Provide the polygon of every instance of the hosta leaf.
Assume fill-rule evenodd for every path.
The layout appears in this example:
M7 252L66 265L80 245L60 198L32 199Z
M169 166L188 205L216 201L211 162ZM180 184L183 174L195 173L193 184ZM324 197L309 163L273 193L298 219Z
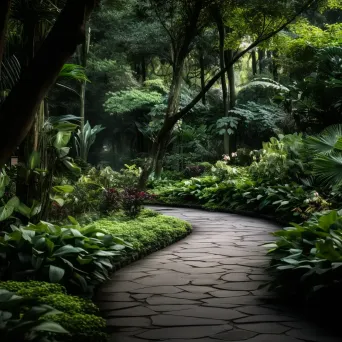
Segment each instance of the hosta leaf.
M87 253L84 249L72 246L73 245L66 245L58 249L54 252L54 256L60 256L68 254L83 253Z
M43 331L55 333L61 333L66 334L69 332L66 330L60 325L54 322L48 321L49 322L44 322L32 328L32 330L37 331Z
M59 283L64 276L65 272L65 270L59 267L58 267L51 265L50 264L49 271L49 278L50 282L55 283Z

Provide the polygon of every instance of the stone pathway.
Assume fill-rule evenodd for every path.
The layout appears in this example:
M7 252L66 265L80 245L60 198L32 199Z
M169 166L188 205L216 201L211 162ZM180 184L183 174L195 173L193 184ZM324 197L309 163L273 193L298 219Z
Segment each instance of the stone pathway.
M266 303L271 296L266 290L258 290L259 285L268 279L264 269L270 261L265 255L265 248L259 245L273 239L268 233L280 228L268 221L229 214L208 212L197 210L154 207L160 212L186 220L193 225L194 232L185 239L128 266L115 273L111 281L105 284L98 296L98 302L106 317L108 326L112 332L111 341L120 342L166 341L199 342L243 341L250 342L289 342L302 341L337 342L342 340L333 337L280 306L276 306Z

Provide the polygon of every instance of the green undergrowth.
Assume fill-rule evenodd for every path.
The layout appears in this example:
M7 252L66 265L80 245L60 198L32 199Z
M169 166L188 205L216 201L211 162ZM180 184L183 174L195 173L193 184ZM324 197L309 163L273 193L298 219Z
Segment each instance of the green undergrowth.
M35 281L22 282L12 281L0 282L0 289L4 289L14 293L26 299L34 300L39 304L48 305L61 312L41 318L58 323L70 333L67 335L57 335L53 337L58 341L97 342L107 341L107 336L105 332L106 323L104 319L99 316L99 308L89 300L75 296L68 295L65 288L58 284Z
M113 216L98 220L92 223L105 232L121 238L127 242L133 244L133 253L144 255L163 248L184 237L191 232L191 228L190 224L180 219L159 214L151 210L144 209L137 219L132 220L128 219L122 214L117 214ZM128 258L129 254L125 254Z

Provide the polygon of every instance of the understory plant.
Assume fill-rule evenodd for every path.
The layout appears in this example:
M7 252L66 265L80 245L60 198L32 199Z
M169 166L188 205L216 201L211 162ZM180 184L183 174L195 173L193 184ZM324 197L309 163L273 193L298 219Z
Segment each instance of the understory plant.
M273 258L269 270L273 276L273 280L268 285L270 290L276 290L283 296L299 298L322 303L328 303L332 300L342 304L341 288L342 284L342 213L335 210L321 214L316 214L309 220L300 225L293 223L291 227L272 233L278 240L274 242L266 244L265 247L270 248L268 254Z
M62 283L71 291L91 293L95 286L107 280L115 260L119 259L122 251L131 246L121 239L105 233L101 229L94 226L89 226L81 232L81 228L74 219L70 218L73 224L60 226L45 222L23 226L11 225L11 231L5 232L0 238L0 275L2 279L18 279L25 280L30 279L45 280L55 283Z
M144 191L140 191L139 189L135 188L125 188L122 193L121 196L122 203L122 207L126 215L132 219L137 217L141 211L143 203L151 198L151 197L148 193Z
M94 222L95 226L100 228L108 234L114 235L133 245L133 249L126 250L129 255L144 254L150 253L165 247L189 234L191 231L191 226L185 221L172 217L161 215L153 211L144 209L140 213L138 217L134 220L129 219L125 216L117 214L117 215L105 218Z
M1 292L11 293L13 299L4 303L11 303L21 305L10 311L20 315L21 319L15 322L15 327L21 324L26 329L13 329L13 333L16 339L5 339L6 342L16 342L24 340L18 338L18 334L25 332L30 329L35 333L40 333L40 337L44 336L45 340L51 339L52 341L102 342L106 341L105 326L105 320L99 316L99 308L89 300L75 296L68 295L65 288L61 285L37 281L17 282L19 281L6 281L0 283L0 313L3 305ZM30 316L34 320L31 322L27 321ZM33 308L35 315L31 316Z
M26 298L19 296L14 293L0 287L0 328L1 340L5 342L10 342L33 341L37 342L44 341L54 341L57 335L64 334L64 339L68 331L63 328L59 323L54 322L51 318L52 315L58 315L61 313L50 306L45 304L40 304L37 300L30 298Z

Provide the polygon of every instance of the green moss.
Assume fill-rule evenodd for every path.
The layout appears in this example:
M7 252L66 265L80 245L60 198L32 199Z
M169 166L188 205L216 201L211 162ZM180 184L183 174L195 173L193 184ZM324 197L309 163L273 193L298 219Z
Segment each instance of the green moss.
M63 294L54 294L40 298L40 302L51 306L60 311L71 314L77 313L81 313L94 314L98 313L99 311L98 307L89 300L74 296L71 296Z
M21 282L13 281L7 281L5 282L0 282L0 288L13 292L20 296L27 298L38 298L54 294L65 294L66 292L65 288L58 284L53 284L44 282L36 281Z
M177 218L157 214L152 211L148 211L144 210L142 214L135 220L127 220L118 215L108 218L99 220L93 223L98 227L107 233L117 236L132 244L135 250L141 253L145 253L159 249L171 244L185 236L191 231L191 227L188 223Z
M106 340L106 336L103 332L106 326L106 321L101 317L95 315L78 313L76 314L60 313L62 314L52 315L46 316L46 320L51 320L58 323L64 327L73 337L69 340L76 341L94 341L98 342Z

